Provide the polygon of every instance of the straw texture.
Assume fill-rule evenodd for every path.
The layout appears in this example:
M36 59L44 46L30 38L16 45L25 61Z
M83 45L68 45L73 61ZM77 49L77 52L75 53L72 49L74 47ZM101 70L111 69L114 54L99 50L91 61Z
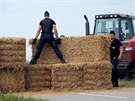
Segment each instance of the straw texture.
M110 59L109 56L109 49L108 49L110 45L110 39L106 36L89 36L85 37L85 36L83 37L66 37L62 38L62 42L59 46L60 49L63 55L65 60L70 63L71 62L77 63L80 62L96 62L108 60ZM51 44L46 44L43 50L39 59L38 58L38 63L41 64L53 64L60 63L60 61L57 57L52 48L50 45ZM34 56L37 49L38 41L37 44L32 46L32 56ZM32 40L30 40L29 42L31 45L32 41Z
M26 56L25 52L26 48L25 49L26 45L26 41L25 38L17 38L11 37L13 38L9 37L5 38L6 37L1 37L0 40L0 92L16 92L25 91L25 84L24 73L24 69L26 62Z
M37 64L39 65L27 65L25 68L25 73L26 87L27 92L28 90L35 91L39 91L47 89L50 89L51 87L51 70L49 66L44 65L40 64L41 65Z
M27 65L27 67L25 70L26 88L27 90L36 91L40 91L48 89L57 90L55 91L72 90L88 90L95 89L93 90L104 89L110 89L111 87L111 63L107 61L104 61L100 62L92 62L74 63L60 64L56 64L44 65L46 64Z
M2 69L0 69L0 92L6 92L4 93L13 92L20 92L25 91L25 83L24 74L24 70L23 69L19 69L17 70L11 67L6 67Z
M13 63L17 64L24 63L25 65L26 61L26 50L25 52L26 48L26 39L22 38L12 38L6 37L8 38L2 37L0 39L0 57L1 55L0 62L0 68L8 63L9 64L15 64Z
M84 84L83 89L86 90L98 89L96 90L101 89L108 89L112 88L111 79L111 67L112 67L111 63L107 61L102 61L104 62L99 62L93 63L95 62L89 63L87 63L83 70L84 78L84 82L83 80Z
M69 63L71 64L63 64L65 65L61 64L53 65L52 68L52 89L55 90L70 90L77 89L81 89L83 85L83 69L85 65L81 63L75 63L77 64L73 63Z

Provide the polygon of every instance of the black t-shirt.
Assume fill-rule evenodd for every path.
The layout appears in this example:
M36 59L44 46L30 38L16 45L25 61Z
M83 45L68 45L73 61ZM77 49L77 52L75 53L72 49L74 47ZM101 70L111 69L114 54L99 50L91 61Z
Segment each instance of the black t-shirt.
M40 20L40 24L42 27L42 32L45 33L51 33L53 29L53 25L55 24L56 26L56 24L52 19L47 18L43 19L41 22Z
M121 42L117 39L114 39L111 44L110 51L111 60L112 58L113 60L115 56L117 59L120 53L120 49L119 51L120 47L121 46L122 46Z

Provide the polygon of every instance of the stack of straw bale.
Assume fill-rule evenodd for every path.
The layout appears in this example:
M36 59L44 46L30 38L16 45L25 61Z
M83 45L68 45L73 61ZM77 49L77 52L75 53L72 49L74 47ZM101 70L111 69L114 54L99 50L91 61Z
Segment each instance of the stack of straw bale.
M59 64L53 65L52 70L52 89L55 90L60 90L58 91L67 90L77 90L75 89L84 90L89 90L96 89L94 90L103 89L110 89L111 87L111 66L110 62L106 61L102 61L104 62L97 62L79 63L73 63L63 64L65 65Z
M51 64L47 65L43 64L29 65L26 66L25 73L26 86L26 90L36 91L40 91L48 89L57 90L55 91L72 90L87 90L96 89L94 90L103 89L110 89L111 87L111 65L109 61L104 61L100 62L89 62L75 63L57 64Z
M81 62L96 62L105 60L109 60L109 55L105 55L110 53L108 49L110 45L110 39L108 37L104 36L85 36L83 37L66 37L62 38L62 42L59 46L60 49L64 57L67 62L72 62L76 63ZM57 57L52 48L48 43L44 48L38 61L39 64L44 63L49 64L53 64L60 63L60 61ZM34 46L32 46L32 50L33 56L34 56L37 49L38 41L37 44ZM32 40L30 40L30 45L32 42Z
M58 90L69 90L82 89L86 90L93 89L107 89L111 88L111 68L109 52L110 41L109 37L105 36L88 36L86 37L68 37L62 38L62 42L59 46L60 49L64 57L64 59L68 62L65 64L57 64L60 63L60 62L53 50L51 46L48 44L45 46L38 61L38 64L34 66L29 66L30 70L28 70L28 78L32 78L29 72L32 68L36 68L34 70L38 72L41 69L37 67L47 68L48 66L49 70L47 74L51 79L44 81L42 82L47 82L51 81L50 84L49 89ZM34 56L37 49L38 41L37 44L32 46L32 57ZM36 87L39 91L41 87L45 89L46 87L44 86L38 85L40 86L31 86L32 88ZM27 82L29 82L29 85L33 85L36 84L32 82L28 79L27 78ZM40 75L41 76L39 73L35 73L36 76ZM50 64L48 65L42 65L42 66L39 64ZM30 40L30 45L32 42L32 40ZM47 84L42 83L45 85Z
M0 57L1 55L0 60L0 91L5 92L15 92L24 91L25 89L24 71L24 70L26 59L25 52L26 40L23 38L2 38L4 37L0 38Z
M50 89L51 87L51 70L49 66L39 64L37 65L27 65L25 69L25 74L26 86L26 90L37 91L45 90L46 89Z

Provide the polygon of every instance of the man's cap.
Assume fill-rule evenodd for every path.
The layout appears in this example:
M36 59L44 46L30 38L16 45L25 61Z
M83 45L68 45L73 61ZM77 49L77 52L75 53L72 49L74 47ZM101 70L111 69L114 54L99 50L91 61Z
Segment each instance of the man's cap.
M48 11L45 11L44 16L49 16L50 15Z
M109 32L111 33L109 34L114 34L115 36L115 32L113 30Z

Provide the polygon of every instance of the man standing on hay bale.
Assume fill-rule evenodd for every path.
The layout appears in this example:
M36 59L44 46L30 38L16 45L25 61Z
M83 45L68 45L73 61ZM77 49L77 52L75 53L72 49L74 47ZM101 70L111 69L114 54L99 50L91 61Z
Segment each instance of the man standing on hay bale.
M31 59L30 64L36 64L38 58L39 58L43 48L44 48L44 46L47 42L51 44L51 45L58 57L61 61L62 63L66 63L65 60L64 60L62 55L59 49L57 44L61 41L60 40L58 37L58 34L56 26L56 23L51 19L48 17L50 16L48 11L45 11L44 15L45 19L43 19L40 23L36 34L36 38L33 40L32 44L35 44L40 33L41 32L41 35L37 49L37 51L33 59ZM56 39L55 41L54 35L55 33ZM53 32L54 29L54 34ZM42 30L42 32L40 31Z
M123 52L123 48L121 42L117 39L115 37L115 32L114 31L110 31L111 40L112 42L111 41L110 54L111 62L113 66L112 69L112 83L113 87L119 87L118 80L119 74L119 70L118 72L117 66L119 62L119 58L120 60Z

